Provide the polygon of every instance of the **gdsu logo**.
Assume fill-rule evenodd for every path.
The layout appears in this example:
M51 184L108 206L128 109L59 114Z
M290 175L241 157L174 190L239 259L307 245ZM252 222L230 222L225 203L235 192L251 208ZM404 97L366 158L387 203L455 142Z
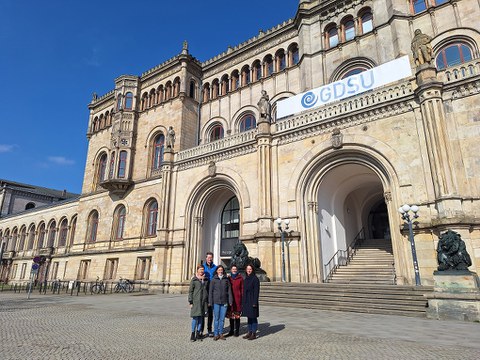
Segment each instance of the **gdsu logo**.
M312 92L308 92L302 97L301 102L301 103L304 108L310 108L315 105L318 99L318 97Z

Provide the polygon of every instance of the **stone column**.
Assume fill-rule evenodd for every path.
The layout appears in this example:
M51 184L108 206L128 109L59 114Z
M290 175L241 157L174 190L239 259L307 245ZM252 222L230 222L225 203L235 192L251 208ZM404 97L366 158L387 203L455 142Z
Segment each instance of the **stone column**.
M458 215L462 212L461 202L458 195L458 190L457 181L454 169L455 157L462 155L456 154L452 151L452 145L447 134L446 120L442 96L443 88L443 84L437 80L436 73L436 69L433 64L426 63L418 66L416 75L418 87L415 91L420 103L422 118L425 134L425 142L427 150L436 200L440 218Z
M272 166L271 143L272 138L271 136L269 119L261 118L257 124L258 132L256 138L257 142L258 172L258 203L259 214L258 232L272 232Z
M164 244L168 243L169 237L169 217L171 206L172 169L173 169L174 154L173 149L169 147L165 148L162 166L161 171L162 175L161 192L161 203L159 209L158 230L158 238L159 242Z

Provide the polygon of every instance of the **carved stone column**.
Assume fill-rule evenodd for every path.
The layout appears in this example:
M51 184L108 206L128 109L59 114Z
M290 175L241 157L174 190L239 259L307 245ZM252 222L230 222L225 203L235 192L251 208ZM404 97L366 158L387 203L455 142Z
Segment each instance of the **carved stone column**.
M258 127L258 133L256 137L257 142L258 172L258 201L259 215L258 232L272 232L272 166L271 143L272 139L270 129L270 122L266 118L261 118L257 125Z
M159 213L158 230L158 239L160 242L165 244L168 243L169 226L169 216L171 207L172 179L172 171L173 167L174 155L173 148L165 148L162 166L161 171L162 175L161 192L161 204Z
M452 152L452 145L447 134L446 118L442 96L443 88L443 84L437 80L436 73L436 69L433 64L426 63L418 66L416 75L418 88L414 91L420 102L423 125L425 134L425 140L432 177L433 185L440 218L448 216L458 215L461 211L461 205L458 195L458 188L454 165L456 156L461 156Z

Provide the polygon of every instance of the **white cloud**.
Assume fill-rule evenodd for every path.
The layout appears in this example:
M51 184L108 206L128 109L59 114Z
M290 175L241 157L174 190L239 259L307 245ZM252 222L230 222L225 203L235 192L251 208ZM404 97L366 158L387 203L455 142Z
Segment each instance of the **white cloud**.
M71 160L66 158L62 156L50 156L49 158L48 156L48 161L57 165L61 165L63 166L67 165L72 165L76 162L73 160Z
M0 144L0 153L4 153L11 152L13 150L14 146L15 145Z

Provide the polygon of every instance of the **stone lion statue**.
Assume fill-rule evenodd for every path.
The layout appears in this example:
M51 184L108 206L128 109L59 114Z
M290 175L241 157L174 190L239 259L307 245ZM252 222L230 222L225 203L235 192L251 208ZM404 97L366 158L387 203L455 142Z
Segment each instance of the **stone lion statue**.
M467 252L465 244L461 237L456 231L449 230L440 235L437 249L438 271L451 270L467 270L472 264L471 258Z
M236 265L239 270L245 269L246 266L250 264L256 269L258 269L261 267L261 263L259 259L255 258L249 257L249 253L246 247L242 242L238 242L234 247L231 262L231 266Z

